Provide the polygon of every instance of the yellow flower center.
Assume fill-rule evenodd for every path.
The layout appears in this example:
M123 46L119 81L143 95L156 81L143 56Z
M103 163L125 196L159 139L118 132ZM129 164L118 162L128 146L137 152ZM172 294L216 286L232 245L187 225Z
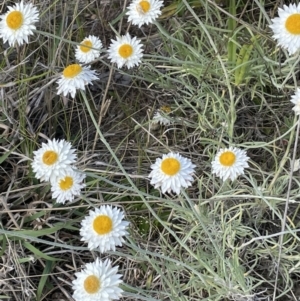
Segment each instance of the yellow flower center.
M13 11L9 13L6 19L7 26L11 29L16 30L20 28L22 26L23 22L23 14L19 11Z
M66 178L60 180L59 185L60 189L64 191L69 190L73 185L73 178L69 176L64 177Z
M57 162L58 158L58 154L54 151L53 150L49 150L45 152L42 157L42 162L47 165L52 165Z
M288 32L292 34L299 35L300 33L300 14L298 13L294 14L293 14L287 18L285 25L286 28Z
M70 65L64 69L63 73L64 77L69 78L73 78L79 74L82 70L82 67L78 64L73 64L71 65Z
M144 13L147 13L150 9L151 6L150 5L149 1L140 1L138 5L139 5L139 9Z
M236 156L233 152L229 151L225 151L227 152L222 153L220 156L219 160L221 164L221 165L230 167L231 166L235 163L236 157Z
M90 47L92 47L93 44L92 43L90 40L85 40L87 41L83 41L83 42L80 46L80 50L85 53L86 53L92 50Z
M96 217L93 222L93 228L96 232L96 233L100 235L104 235L109 233L112 231L113 225L111 218L106 215L100 215Z
M167 158L162 161L161 166L162 171L167 175L172 176L176 174L177 174L180 169L181 166L179 161L177 159L173 158Z
M163 106L159 109L162 111L166 113L170 113L171 112L171 108L168 106Z
M89 275L84 281L84 287L85 291L89 294L94 294L98 292L101 286L101 284L99 278L94 275Z
M133 47L129 44L123 44L119 49L119 54L122 58L126 59L132 55L133 51Z

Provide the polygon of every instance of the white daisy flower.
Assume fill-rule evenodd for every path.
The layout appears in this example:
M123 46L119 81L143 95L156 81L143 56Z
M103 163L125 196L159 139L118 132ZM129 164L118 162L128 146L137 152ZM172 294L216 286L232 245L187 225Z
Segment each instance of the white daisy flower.
M98 248L102 253L111 250L115 251L115 246L121 246L124 241L122 237L128 234L126 230L130 222L124 221L123 222L124 214L120 209L111 207L113 206L102 206L101 207L89 212L89 216L86 217L82 220L81 225L80 234L82 237L81 241L84 241L88 243L88 248L91 250Z
M64 176L57 177L51 184L52 197L55 199L57 203L61 203L63 204L67 201L73 201L75 196L76 196L80 195L81 189L87 186L83 183L82 183L86 176L85 174L81 173L76 170L72 169L71 169L66 172Z
M72 281L73 286L72 287L74 291L73 295L74 301L107 301L118 300L122 295L123 290L118 286L123 282L120 278L123 276L121 274L117 274L118 270L118 266L113 268L111 265L111 260L106 259L103 263L98 257L95 262L91 263L87 263L82 271L75 273L76 279Z
M12 46L16 43L21 46L24 42L28 43L28 36L33 35L33 31L37 27L33 24L38 21L39 17L37 8L30 3L25 5L22 0L21 2L14 5L14 7L8 6L8 12L5 14L0 16L1 21L0 22L0 37L3 39L4 43L8 41L9 45Z
M98 37L91 35L90 35L82 41L77 47L75 51L75 56L78 61L82 63L89 63L91 62L100 56L101 51L102 47L102 43Z
M217 175L219 177L224 181L229 178L233 181L240 175L244 173L244 168L249 167L247 162L250 158L246 155L246 151L233 147L228 147L230 148L220 149L216 155L214 160L212 162L212 173Z
M71 169L72 169L71 165L76 162L76 154L74 154L75 150L71 148L71 143L67 142L64 140L58 140L54 139L47 142L47 144L42 142L42 147L38 150L33 152L34 154L33 162L31 164L36 178L42 181L55 181L56 178L64 176Z
M79 64L74 64L67 66L63 71L60 79L57 81L58 85L58 89L57 93L59 96L62 92L65 97L69 92L74 99L76 92L77 89L85 90L85 85L90 84L93 80L97 80L98 78L95 71L94 70L90 70L90 66L82 66Z
M273 31L273 38L277 40L278 45L288 50L289 54L292 55L297 52L300 48L300 2L298 5L294 4L284 5L282 10L280 7L278 11L279 16L271 20L273 23L270 27Z
M292 110L294 110L296 115L299 115L300 113L300 90L298 87L297 89L296 94L291 97L291 102L295 105Z
M153 0L133 0L131 4L129 5L127 14L125 15L128 15L128 21L135 25L139 25L137 26L140 27L144 24L150 24L154 22L157 17L161 15L161 8L163 5L163 1Z
M152 122L154 123L158 123L162 125L169 125L171 124L171 120L169 116L166 117L166 115L169 115L171 111L171 108L168 106L163 106L158 110L157 110L153 117Z
M170 192L172 191L178 195L180 192L180 188L182 187L186 188L191 185L193 178L194 169L197 165L192 164L191 160L187 158L182 157L179 153L170 152L169 154L165 154L160 158L156 159L155 163L151 165L152 172L148 175L151 179L151 184L156 188L161 187L162 193Z
M141 58L143 57L141 41L136 39L136 37L131 38L128 32L125 36L117 37L116 36L116 40L112 40L112 42L108 50L108 57L112 63L117 63L118 68L122 68L125 65L129 69L137 65L141 62Z

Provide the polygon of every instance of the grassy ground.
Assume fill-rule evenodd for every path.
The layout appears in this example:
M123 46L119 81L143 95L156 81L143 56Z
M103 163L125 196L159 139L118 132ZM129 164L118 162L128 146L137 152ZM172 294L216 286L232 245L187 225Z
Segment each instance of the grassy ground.
M124 209L130 222L130 234L123 247L100 258L111 257L123 275L124 300L220 301L299 300L299 208L299 171L290 172L293 158L300 158L299 149L295 143L297 122L289 100L298 84L299 57L289 58L286 52L277 48L268 27L282 1L255 0L205 1L197 0L164 1L165 11L156 24L139 29L135 26L129 27L123 12L127 1L79 1L71 2L55 1L35 1L41 15L37 32L28 45L12 49L0 43L0 163L0 257L0 300L72 300L71 280L84 263L93 261L99 254L88 250L79 235L80 222L90 208L104 204L113 204ZM93 66L101 76L83 93L78 93L74 100L56 95L56 81L62 69L74 61L74 46L90 33L99 36L106 50L117 30L123 34L128 31L142 39L146 53L139 68L118 70L109 63L105 53ZM36 180L30 168L32 154L46 138L66 139L79 151L78 167L87 173L87 186L82 196L66 206L59 205L52 200L49 186ZM179 152L197 165L194 185L177 197L162 195L151 186L147 177L156 158L171 150ZM224 183L211 174L211 162L219 148L234 145L247 150L251 165L237 181ZM162 105L170 105L175 123L168 127L151 125L152 114ZM2 14L11 2L4 0ZM285 214L286 203L290 197L289 205Z

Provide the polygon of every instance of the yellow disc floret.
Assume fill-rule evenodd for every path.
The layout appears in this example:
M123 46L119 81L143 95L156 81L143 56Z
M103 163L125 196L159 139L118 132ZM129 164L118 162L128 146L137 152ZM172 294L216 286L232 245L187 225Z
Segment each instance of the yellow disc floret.
M227 152L222 153L220 156L219 160L221 164L221 165L230 167L231 166L235 163L236 157L236 156L233 152L229 151L225 151Z
M23 22L23 14L19 11L11 11L13 12L9 13L6 19L7 26L11 29L16 30L20 28L22 26Z
M60 189L65 191L70 189L73 185L73 178L69 176L66 176L66 177L60 180L59 185Z
M288 32L295 35L299 35L300 33L300 13L295 13L297 14L293 14L288 17L285 23L285 27Z
M161 164L161 170L167 175L172 176L176 174L177 174L180 169L180 163L177 159L173 158L167 158L163 160Z
M166 113L170 113L171 112L171 108L168 106L163 106L159 109L162 111Z
M58 158L58 154L54 151L53 150L49 150L45 152L42 157L42 162L47 165L52 165L57 162Z
M93 222L93 228L97 234L102 235L103 235L107 234L111 232L113 227L113 223L110 217L106 215L100 215L96 217Z
M119 49L119 54L122 58L126 59L132 55L133 53L133 47L129 44L123 44Z
M91 41L90 40L86 40L85 42L84 40L80 46L80 50L85 53L89 52L89 51L93 49L89 48L93 46L93 45Z
M139 2L139 6L140 10L144 13L147 13L149 11L151 6L150 5L149 1L141 1Z
M84 281L84 287L85 291L89 294L94 294L98 292L101 286L101 284L99 278L94 275L89 275Z
M70 65L64 69L63 73L64 77L69 78L73 78L79 74L82 70L82 67L78 64L73 64L71 65Z

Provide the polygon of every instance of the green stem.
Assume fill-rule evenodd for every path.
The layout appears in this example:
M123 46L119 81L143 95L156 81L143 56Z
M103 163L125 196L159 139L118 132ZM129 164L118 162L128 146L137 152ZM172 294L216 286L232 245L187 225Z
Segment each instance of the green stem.
M228 62L233 64L232 65L234 66L236 61L236 37L234 32L236 28L236 20L233 18L229 18L228 23L228 29L231 34L229 34L228 49ZM229 13L233 16L235 17L236 15L236 1L234 0L229 0Z

